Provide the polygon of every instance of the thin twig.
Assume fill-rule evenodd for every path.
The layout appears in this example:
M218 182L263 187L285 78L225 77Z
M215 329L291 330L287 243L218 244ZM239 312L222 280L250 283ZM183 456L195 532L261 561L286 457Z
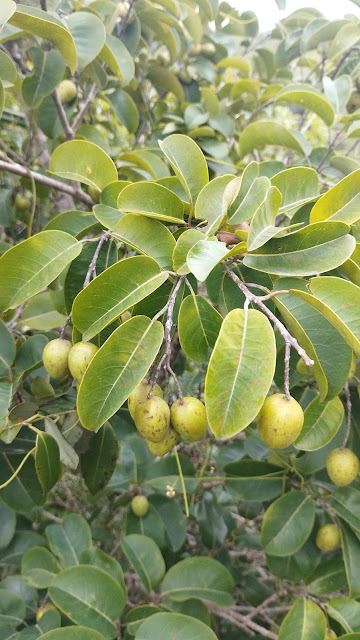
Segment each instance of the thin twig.
M88 95L84 103L76 115L74 119L72 125L72 129L75 133L81 123L86 112L89 107L95 98L97 91L97 86L95 82L91 87Z
M52 96L55 106L57 112L63 129L66 137L68 140L72 140L74 137L74 132L68 121L66 113L60 98L58 90L57 89L53 92Z
M245 630L247 629L255 632L266 638L268 638L271 640L277 640L278 635L271 631L261 626L255 622L250 618L239 613L232 608L227 609L225 610L221 608L214 604L209 604L208 609L215 615L227 620L233 624Z
M123 21L122 22L117 35L120 38L127 26L135 0L131 0L126 14Z
M290 348L291 346L289 341L285 341L285 345L284 368L284 387L285 395L288 401L290 398L290 385L289 381L290 375Z
M26 303L27 302L23 302L17 307L13 317L12 316L11 320L6 323L7 327L11 328L16 325L21 316Z
M346 431L343 442L340 449L344 449L346 447L350 433L351 427L352 404L351 399L349 387L349 383L347 381L344 387L344 389L346 400L347 414Z

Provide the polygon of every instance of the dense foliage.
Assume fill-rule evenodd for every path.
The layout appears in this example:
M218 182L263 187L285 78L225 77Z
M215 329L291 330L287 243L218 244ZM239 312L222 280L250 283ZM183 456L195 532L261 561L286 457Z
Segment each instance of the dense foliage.
M241 12L218 0L29 0L23 4L0 1L0 406L0 640L233 640L247 637L292 640L360 639L360 440L359 359L360 347L360 164L356 154L360 133L360 20L350 15L331 23L315 9L301 9L280 22L271 33L261 34L253 11Z

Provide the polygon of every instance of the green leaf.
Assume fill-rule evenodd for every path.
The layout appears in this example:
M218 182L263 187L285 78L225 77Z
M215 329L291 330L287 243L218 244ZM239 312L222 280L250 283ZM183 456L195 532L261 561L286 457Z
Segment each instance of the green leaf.
M0 499L0 549L6 548L10 543L15 533L16 525L16 515L13 510L9 509Z
M124 591L113 577L101 569L86 565L78 565L64 570L56 576L49 588L49 595L54 604L71 620L77 624L85 624L98 631L103 635L105 639L112 640L116 634L115 622L119 619L126 602L126 596Z
M261 534L261 544L267 554L278 556L288 556L294 554L306 541L310 534L313 527L315 516L315 507L314 503L309 496L299 491L290 491L272 503L265 513Z
M335 117L335 113L332 106L324 97L308 84L296 84L292 85L289 85L276 94L275 102L281 101L285 101L296 104L317 114L325 123L329 127L332 125Z
M17 306L49 285L81 251L81 244L68 234L61 231L42 231L36 235L18 244L7 251L0 258L0 278L3 283L1 288L0 303L0 310L4 311Z
M340 623L343 628L348 632L356 631L360 631L360 626L359 622L360 618L360 603L353 599L342 597L337 597L328 601L327 606L328 614L335 620Z
M34 459L30 456L11 483L1 490L1 498L5 504L20 513L26 513L30 512L37 506L42 506L46 500L35 472ZM4 483L16 470L22 461L24 456L11 454L1 453L0 456L1 460L0 471L0 484Z
M16 353L16 349L14 340L12 334L6 326L4 322L0 318L0 377L4 376L8 376L10 368L14 360Z
M67 25L73 37L78 55L77 66L78 71L83 69L95 59L102 50L106 39L106 34L104 25L98 17L92 13L85 11L71 13L67 18Z
M360 38L360 29L358 24L356 22L344 25L337 33L334 39L332 40L329 52L329 59L339 59L343 53L359 42Z
M131 534L124 537L121 541L122 550L138 575L146 590L149 591L160 583L165 574L165 563L159 548L153 540L149 537L137 534Z
M138 109L132 97L126 92L121 89L118 89L108 96L114 110L117 120L123 124L127 128L130 133L135 133L139 127L140 117Z
M270 178L271 184L277 187L281 193L282 197L282 201L279 210L279 214L285 213L290 217L295 214L297 210L305 204L312 201L318 197L319 193L319 181L317 172L313 169L308 167L292 167L279 172Z
M107 34L105 43L100 53L99 57L121 81L122 86L127 85L133 77L135 72L135 67L133 59L127 48L120 39L110 34ZM127 100L125 104L129 105L129 100ZM110 97L111 101L113 100L113 96Z
M268 145L282 146L296 151L302 155L308 156L311 152L311 148L309 144L301 134L297 131L290 130L278 122L269 120L264 121L251 122L242 132L239 139L240 152L243 157L248 154L254 149L261 149Z
M60 460L63 464L69 468L74 470L78 467L79 461L79 457L74 449L65 438L62 434L55 422L49 418L45 418L44 423L45 427L45 431L53 437L57 443L59 448L60 456Z
M219 333L222 322L222 317L203 296L192 295L186 297L182 302L179 313L178 322L179 339L182 348L186 355L196 362L205 362L207 358L209 348L213 348Z
M78 410L81 423L85 428L96 431L114 414L125 401L136 386L143 379L156 356L163 340L163 328L160 322L153 323L150 319L144 316L137 316L130 319L115 330L95 355L86 371L83 379L80 385L78 397Z
M179 224L184 224L183 219L183 215L184 209L183 204L179 197L174 193L160 184L148 181L142 181L130 185L124 188L120 193L118 197L117 205L120 210L129 213L142 214L154 218Z
M76 210L64 212L55 216L48 222L44 228L44 230L57 230L64 231L77 238L81 238L94 228L99 223L93 214L89 212L84 212Z
M0 589L0 630L3 625L9 625L14 629L22 624L25 617L26 608L25 603L17 594L7 589Z
M357 598L360 596L360 575L357 567L358 565L357 560L359 556L360 546L360 540L346 523L342 522L341 525L341 534L343 555L350 597Z
M305 597L296 601L286 616L280 628L278 640L287 640L291 637L294 640L324 640L327 625L325 615L319 606Z
M3 0L2 5L0 8L0 31L3 26L15 12L17 7L16 6L15 2L12 0Z
M2 115L5 103L5 94L2 82L0 81L0 118Z
M75 180L96 188L101 191L110 183L116 181L118 177L117 169L112 159L108 156L106 152L95 144L91 142L80 140L71 140L58 146L52 154L50 159L49 172L69 180Z
M155 508L160 517L163 522L165 529L165 533L166 545L174 552L178 551L184 543L186 538L186 518L178 503L173 500L172 499L158 493L155 493L150 496L150 502Z
M271 184L269 180L266 176L261 176L255 179L249 184L252 177L250 171L251 165L248 165L244 172L240 183L239 180L239 189L237 194L234 199L230 204L228 213L229 217L229 224L237 224L246 220L249 220L262 205L265 200ZM250 174L250 176L245 173ZM248 189L246 190L247 185Z
M319 449L329 443L335 435L340 427L344 416L344 408L340 399L337 396L328 402L321 402L319 396L316 396L307 407L304 413L304 424L301 433L293 445L298 449L309 451Z
M217 640L214 632L205 624L201 621L191 616L175 613L156 613L145 620L141 625L136 635L136 640L148 640L155 637L159 640L168 640L171 638L176 638L176 640Z
M196 598L216 603L219 607L227 607L232 605L233 601L231 594L234 587L234 581L228 569L218 561L209 557L192 557L181 561L172 566L167 572L162 584L162 591L163 595L173 600L182 601L191 598Z
M62 569L54 556L50 551L43 547L37 547L35 546L25 551L21 561L21 573L28 583L38 589L48 588L55 576Z
M281 238L272 239L253 253L246 255L243 261L244 265L257 270L277 275L290 275L299 276L312 275L336 268L349 258L355 247L355 240L352 236L348 235L349 227L343 223L337 222L319 222L291 233Z
M160 66L153 65L148 72L147 76L158 92L160 93L166 90L173 93L178 99L181 102L185 99L184 92L182 85L177 78L172 72L165 68Z
M323 562L315 568L313 572L309 577L306 585L307 591L313 595L318 596L327 595L339 590L346 586L346 577L344 563L342 558L335 557Z
M50 434L44 433L38 433L36 441L35 463L35 467L38 478L45 494L57 483L61 476L62 470L60 460L60 452L59 447L55 439Z
M50 548L54 555L58 558L61 565L64 568L72 567L80 564L81 553L85 550L91 548L92 539L91 538L91 531L89 525L83 517L77 514L67 514L61 524L51 524L46 527L46 535L48 539Z
M142 604L144 605L139 605L130 610L126 615L125 620L127 631L129 635L135 635L143 621L152 615L161 612L160 607L150 604Z
M160 548L164 547L165 543L165 531L163 522L155 508L151 505L149 505L149 509L145 515L141 517L136 516L130 507L128 510L126 520L126 535L137 534L145 535L153 540L158 546ZM144 446L145 443L140 443ZM147 450L146 455L147 457Z
M284 491L284 480L283 473L279 478L279 473L282 473L281 468L263 461L257 460L239 460L225 465L224 469L226 474L225 485L227 489L235 498L249 502L270 501Z
M217 231L226 213L223 206L223 200L227 185L233 180L233 175L223 175L215 178L209 182L203 187L198 195L195 206L194 215L196 219L207 220L208 224L206 228L206 236L216 232Z
M204 235L202 232L195 229L188 229L180 235L177 241L173 251L173 267L176 272L180 275L184 275L190 272L190 270L187 264L187 256L190 250L198 241L203 239Z
M94 495L105 487L109 481L116 466L119 449L119 443L110 424L106 423L100 431L92 436L88 449L81 456L81 468L83 477L90 492Z
M115 237L133 248L139 253L146 255L152 258L164 269L172 269L172 255L176 243L172 234L162 223L154 219L144 216L128 214L121 218L112 230L111 234Z
M274 333L268 320L260 311L235 309L228 314L224 320L209 363L205 384L205 400L210 428L217 437L224 438L230 437L246 428L258 413L264 401L269 389L274 375L276 354ZM261 334L261 341L257 338Z
M82 626L74 626L70 625L62 628L51 630L41 636L44 640L69 640L69 633L71 633L71 640L104 640L104 636L95 630L88 627Z
M117 581L125 593L127 591L121 566L117 560L107 554L98 547L93 547L84 550L81 555L81 564L85 564L95 566L105 571Z
M4 89L11 87L15 84L17 77L17 70L15 65L11 58L5 53L2 50L0 53L0 78L2 85Z
M317 201L312 210L310 216L310 220L312 223L324 220L337 220L350 225L360 219L360 168L347 176L330 189Z
M193 273L197 280L204 282L215 266L227 255L228 251L226 244L215 239L213 240L200 240L188 251L187 258L187 264L191 273Z
M166 156L180 182L189 196L191 203L195 204L196 199L202 189L209 181L208 168L203 154L201 150L193 140L187 136L179 134L174 134L159 142L159 146Z
M337 488L330 499L329 503L336 513L354 529L360 534L360 491L352 487L348 487Z
M15 13L9 18L9 23L35 36L49 41L58 49L69 66L72 73L75 72L77 61L77 54L74 41L70 32L63 24L60 20L39 9L17 4Z
M344 110L350 97L352 86L352 82L350 77L346 75L342 75L333 80L329 77L324 77L323 81L324 91L328 100L332 105L335 111L339 114Z
M33 73L29 76L25 77L22 84L22 95L27 105L33 108L38 107L44 98L52 93L63 78L65 67L62 55L56 50L45 51L36 47L31 47L28 54L34 65Z
M275 221L278 214L282 198L280 192L277 187L271 186L267 191L264 200L254 213L250 226L247 242L248 251L254 251L266 243L270 239L279 233L279 228L275 226Z
M168 279L168 274L162 271L157 263L151 258L140 256L136 256L119 261L96 278L76 296L73 306L73 321L78 330L83 333L83 340L89 340L98 333L111 322L117 318L125 311L160 287Z

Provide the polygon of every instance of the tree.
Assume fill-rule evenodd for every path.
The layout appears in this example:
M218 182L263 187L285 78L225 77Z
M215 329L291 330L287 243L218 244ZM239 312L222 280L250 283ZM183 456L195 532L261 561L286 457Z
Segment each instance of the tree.
M359 137L360 22L353 16L330 22L314 9L297 10L268 34L259 34L256 15L213 0L102 1L34 0L22 4L1 0L0 103L1 122L0 181L0 369L0 635L3 640L85 640L192 640L230 640L241 637L318 640L334 637L360 639L360 591L359 374L356 358L360 357L360 165L356 153Z

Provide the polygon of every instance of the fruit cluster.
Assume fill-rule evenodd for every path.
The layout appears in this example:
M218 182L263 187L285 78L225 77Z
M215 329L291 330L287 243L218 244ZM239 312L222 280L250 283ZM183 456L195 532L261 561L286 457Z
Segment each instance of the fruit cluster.
M62 338L58 338L49 342L45 347L43 353L43 363L46 370L53 379L62 379L68 376L70 373L77 383L80 383L89 364L95 354L98 350L97 346L89 342L79 342L74 345L68 340Z
M189 440L194 441L201 439L205 436L207 425L206 409L201 401L193 397L180 398L169 407L163 397L162 390L158 384L153 385L145 379L133 390L128 399L128 406L130 414L140 435L146 439L150 450L155 455L162 456L169 452L178 442L181 435Z

